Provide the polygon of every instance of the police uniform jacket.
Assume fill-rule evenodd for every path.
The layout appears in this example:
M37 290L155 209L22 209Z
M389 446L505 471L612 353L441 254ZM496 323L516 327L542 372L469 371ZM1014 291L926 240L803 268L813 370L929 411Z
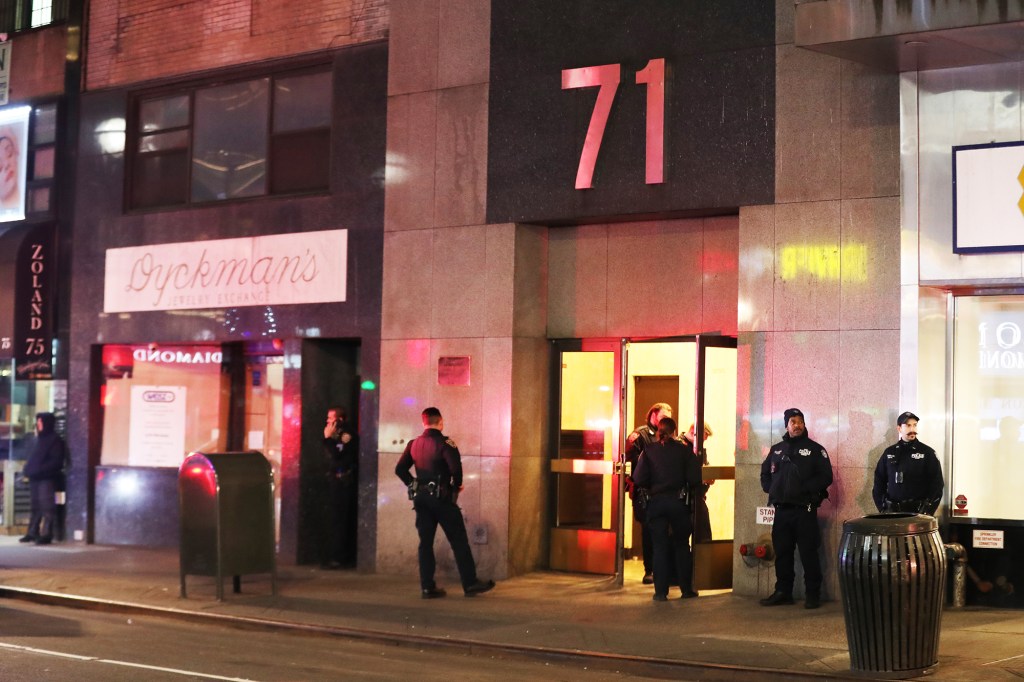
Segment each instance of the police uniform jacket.
M933 513L941 499L944 483L940 465L934 450L930 447L916 439L910 442L901 440L885 449L876 466L872 494L877 509L884 509L886 500L897 502L914 501L922 501L922 511Z
M455 491L462 487L463 474L460 454L454 442L442 434L440 430L433 428L426 428L422 434L408 443L395 468L396 475L408 486L414 479L409 470L415 465L416 478L422 486L433 481L443 487L451 486Z
M658 441L648 444L637 466L634 479L638 485L649 489L652 497L666 494L677 495L684 490L688 491L701 485L701 471L699 459L680 440L670 439L663 443Z
M357 435L352 432L347 422L341 422L336 432L336 437L324 438L322 442L323 450L330 475L343 480L353 479L358 466L359 439ZM342 442L340 435L344 433L348 433L352 439L347 443Z
M827 489L833 481L833 473L826 449L805 435L792 439L787 432L779 443L773 445L761 468L761 484L770 505L812 505L816 508L827 496Z
M638 460L645 451L647 446L651 443L657 441L657 429L652 427L649 423L635 430L627 439L627 447L625 455L626 461L630 462L633 472L636 469Z

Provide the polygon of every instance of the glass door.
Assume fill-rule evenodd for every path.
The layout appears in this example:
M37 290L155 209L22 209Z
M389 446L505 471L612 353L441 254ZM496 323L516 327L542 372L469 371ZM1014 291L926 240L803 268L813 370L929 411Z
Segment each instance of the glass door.
M555 341L553 374L556 378L552 405L557 405L551 462L554 520L551 536L550 566L554 569L615 575L617 583L643 578L641 531L634 519L631 500L625 496L623 455L627 436L646 422L651 405L668 403L682 435L694 424L696 452L705 459L705 479L710 482L705 509L699 503L694 510L711 526L695 548L697 589L730 588L735 486L736 338L717 336L692 336L667 339ZM705 438L703 425L709 426L713 437Z
M621 522L622 475L618 465L620 373L621 361L618 341L557 341L552 356L555 361L557 420L551 465L554 507L553 527L551 533L550 565L552 569L612 575L616 572L618 539Z
M696 500L694 507L695 534L693 546L695 590L728 589L732 587L732 564L734 541L736 418L737 340L733 337L701 335L697 340L697 373L694 423L705 427L694 429L695 450L704 462L703 477L708 488L703 500Z
M270 463L274 479L274 498L277 542L280 541L281 483L281 450L283 415L283 381L284 359L281 353L272 354L256 344L246 346L245 367L245 404L243 449L260 451Z

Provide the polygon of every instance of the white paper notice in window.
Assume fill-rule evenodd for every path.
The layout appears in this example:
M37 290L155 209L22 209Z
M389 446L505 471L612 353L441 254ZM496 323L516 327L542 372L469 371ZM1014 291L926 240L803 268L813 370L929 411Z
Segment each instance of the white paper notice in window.
M148 245L107 250L104 286L104 309L105 313L337 302L346 301L347 261L347 230L341 229L217 240Z
M131 406L129 432L129 466L178 467L185 457L185 428L187 388L183 386L154 386L131 386Z

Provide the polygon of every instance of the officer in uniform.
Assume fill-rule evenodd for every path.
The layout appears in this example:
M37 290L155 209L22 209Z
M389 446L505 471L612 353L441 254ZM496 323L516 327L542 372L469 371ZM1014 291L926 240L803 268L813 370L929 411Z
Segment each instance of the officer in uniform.
M701 489L701 463L691 449L676 437L676 422L670 418L661 418L656 440L648 444L634 474L637 485L650 489L650 499L647 511L647 520L654 542L655 571L654 575L655 601L666 601L671 575L676 578L683 598L697 597L698 593L692 589L692 559L689 544L691 525L689 503L691 496Z
M646 424L638 428L627 438L625 456L626 461L630 463L631 473L636 471L639 459L649 444L657 440L658 425L661 418L672 418L672 407L666 403L655 403L648 411ZM648 493L645 489L636 487L632 475L627 480L627 487L633 503L634 518L641 526L641 537L644 571L642 583L646 585L654 583L653 572L653 541L646 520L645 500Z
M357 511L358 481L359 438L347 420L344 409L339 407L330 407L327 412L322 445L327 472L328 498L327 526L329 534L326 559L323 563L324 568L333 569L354 566L356 562L355 536Z
M897 417L897 427L900 439L883 452L876 466L872 493L875 505L879 511L902 511L934 515L942 496L944 485L940 464L934 450L917 439L918 417L910 412L904 412Z
M761 482L764 492L768 493L768 503L775 507L772 537L775 553L776 584L774 593L760 602L764 607L795 603L792 594L795 577L795 550L799 550L804 571L805 591L805 609L819 608L822 574L818 552L821 541L816 510L822 501L828 497L827 489L833 481L832 467L825 448L808 437L802 411L792 407L784 412L786 432L781 442L773 445L761 468Z
M440 411L433 406L422 411L423 433L408 443L395 468L395 473L407 486L414 505L419 542L418 553L422 599L445 597L446 591L436 586L434 579L436 565L433 547L437 526L441 526L453 551L463 587L465 596L469 597L489 591L495 586L494 580L482 581L477 578L475 562L470 549L463 516L457 504L458 493L462 490L463 475L460 454L454 441L442 434L444 423ZM415 466L416 477L411 476L410 469Z

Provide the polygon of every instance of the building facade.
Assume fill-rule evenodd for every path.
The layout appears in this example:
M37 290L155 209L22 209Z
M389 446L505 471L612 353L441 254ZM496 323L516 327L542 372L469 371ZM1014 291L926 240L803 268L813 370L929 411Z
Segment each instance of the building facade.
M1020 64L1013 37L1022 19L1016 3L864 3L853 0L688 3L509 0L326 0L297 8L281 2L90 5L78 137L69 292L68 431L76 458L70 474L68 527L73 538L103 543L175 544L177 456L189 450L260 450L272 461L278 486L281 556L305 563L322 558L324 492L318 440L325 408L339 403L356 416L361 436L358 564L364 570L415 573L416 537L408 500L393 468L428 405L439 407L463 457L467 487L460 499L481 574L501 578L547 568L635 577L639 545L619 462L624 440L656 401L673 404L679 425L708 423L714 435L697 441L716 480L708 495L714 540L697 548L699 585L764 595L775 585L771 562L740 557L737 544L763 542L770 532L758 471L768 449L784 433L783 410L801 408L811 434L829 450L836 481L820 511L827 598L838 597L834 565L844 520L872 512L872 472L904 409L921 415L920 437L940 452L948 488L940 514L947 530L974 551L974 530L998 532L1004 547L982 555L998 566L1016 547L1017 510L987 500L1013 500L983 472L1013 470L1024 414L1015 397L1023 240L975 240L968 191L971 164L991 149L1012 152L1021 137ZM954 189L954 157L965 176Z
M70 394L78 396L68 413L76 460L70 476L68 526L74 538L109 544L177 545L178 539L177 467L182 452L261 451L272 462L281 554L303 562L325 561L326 469L321 443L327 408L343 406L368 443L376 441L376 393L360 387L378 374L386 102L387 4L343 1L306 5L298 12L287 3L98 3L90 6L86 74L82 99L71 314ZM358 556L374 556L373 485L364 490ZM364 452L361 475L375 477L375 458Z

